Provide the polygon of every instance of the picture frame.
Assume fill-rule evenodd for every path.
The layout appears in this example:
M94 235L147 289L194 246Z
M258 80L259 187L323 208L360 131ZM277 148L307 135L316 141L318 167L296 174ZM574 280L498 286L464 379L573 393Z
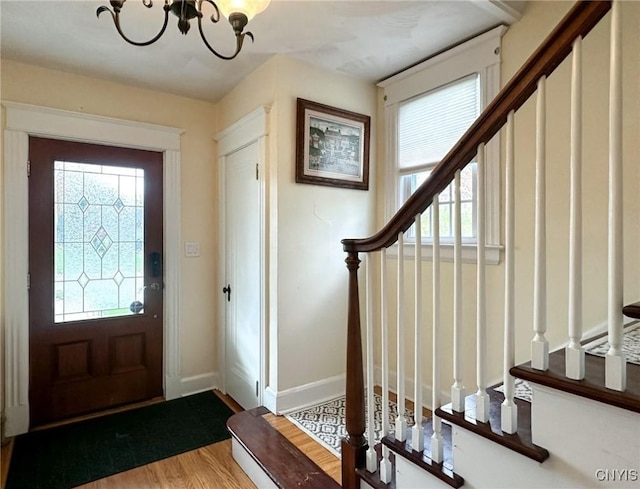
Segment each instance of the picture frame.
M369 180L370 116L357 113L298 98L297 104L296 151L296 182L301 183L364 190L368 190Z

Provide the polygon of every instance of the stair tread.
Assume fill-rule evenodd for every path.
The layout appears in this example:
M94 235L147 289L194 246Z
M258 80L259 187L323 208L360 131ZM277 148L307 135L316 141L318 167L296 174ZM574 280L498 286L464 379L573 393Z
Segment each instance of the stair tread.
M507 434L501 430L501 406L505 395L491 388L487 390L490 399L489 422L485 423L478 422L475 418L475 395L466 396L465 413L454 412L450 403L436 410L436 414L451 423L455 424L497 443L538 462L544 462L549 456L549 452L545 449L536 445L532 442L531 423L531 406L529 402L516 398L515 402L518 407L518 431L514 434Z
M232 436L241 444L273 481L277 486L283 488L296 487L310 489L339 489L340 485L304 454L285 437L261 417L271 412L262 406L252 410L240 412L232 416L227 422L227 426Z
M451 427L443 422L441 431L443 439L443 463L435 463L430 459L431 452L430 439L433 433L433 428L432 419L430 418L423 421L425 445L425 450L422 452L414 451L411 446L411 428L408 429L406 442L398 441L393 434L383 437L382 442L385 446L389 447L393 452L414 463L452 487L457 488L461 487L464 483L464 479L453 471L453 456Z
M549 354L549 368L546 372L537 370L532 368L530 362L510 369L511 374L525 380L560 390L635 412L640 412L640 365L627 363L627 388L624 393L605 388L605 361L604 357L589 354L585 354L585 379L578 381L565 378L565 350L559 350Z

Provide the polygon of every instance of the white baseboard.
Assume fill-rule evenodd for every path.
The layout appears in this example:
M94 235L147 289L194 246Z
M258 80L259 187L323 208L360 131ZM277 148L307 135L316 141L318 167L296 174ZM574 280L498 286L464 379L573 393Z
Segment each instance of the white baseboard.
M218 372L210 372L206 373L184 378L181 381L181 395L182 397L207 391L212 390L218 387Z
M269 387L265 389L264 403L266 407L276 414L284 414L306 408L341 396L345 394L346 376L343 374L329 378L281 391L276 391Z

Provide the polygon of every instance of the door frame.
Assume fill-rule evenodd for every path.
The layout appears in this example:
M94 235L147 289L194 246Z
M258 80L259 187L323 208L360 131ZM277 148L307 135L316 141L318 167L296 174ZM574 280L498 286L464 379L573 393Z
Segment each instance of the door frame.
M28 147L29 135L163 152L163 196L164 254L163 387L166 400L181 397L181 380L179 330L180 304L179 300L180 270L180 138L182 129L11 102L1 101L5 111L3 192L4 234L4 253L2 258L4 270L3 300L5 320L5 338L4 351L6 360L5 381L5 436L13 436L27 432L29 428L29 362L28 265Z
M218 364L220 389L226 394L226 330L227 326L226 309L222 293L226 265L226 182L225 167L227 156L254 143L258 143L258 179L260 191L259 201L260 209L260 261L259 265L260 295L260 320L259 403L264 405L264 394L267 382L267 369L269 350L267 346L267 327L269 291L268 287L267 234L266 177L268 156L269 116L270 106L261 106L217 134L216 139L218 146L218 174L219 208L218 218L220 239L219 244L219 286L216 300L219 320Z

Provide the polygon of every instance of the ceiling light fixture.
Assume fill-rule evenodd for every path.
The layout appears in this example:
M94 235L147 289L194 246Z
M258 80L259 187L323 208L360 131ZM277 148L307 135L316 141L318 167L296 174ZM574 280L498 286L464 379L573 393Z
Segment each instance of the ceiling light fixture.
M168 24L169 11L178 17L178 28L182 34L186 35L190 28L190 20L197 18L199 32L206 47L214 54L221 59L228 60L235 58L241 50L245 36L254 40L253 33L243 31L249 20L269 6L270 0L218 0L216 4L211 0L165 0L163 9L165 13L164 23L159 33L150 40L143 42L136 42L127 37L122 30L120 23L120 12L126 0L109 0L113 10L106 6L102 6L97 9L97 16L104 12L109 12L120 35L126 42L136 46L147 46L157 41L164 33ZM210 17L211 23L216 23L221 19L221 14L228 19L236 35L236 50L232 55L228 56L221 54L212 47L205 37L202 26L203 13L202 12L202 3L209 3L213 8L213 13ZM152 0L141 0L145 7L150 8L154 5Z

